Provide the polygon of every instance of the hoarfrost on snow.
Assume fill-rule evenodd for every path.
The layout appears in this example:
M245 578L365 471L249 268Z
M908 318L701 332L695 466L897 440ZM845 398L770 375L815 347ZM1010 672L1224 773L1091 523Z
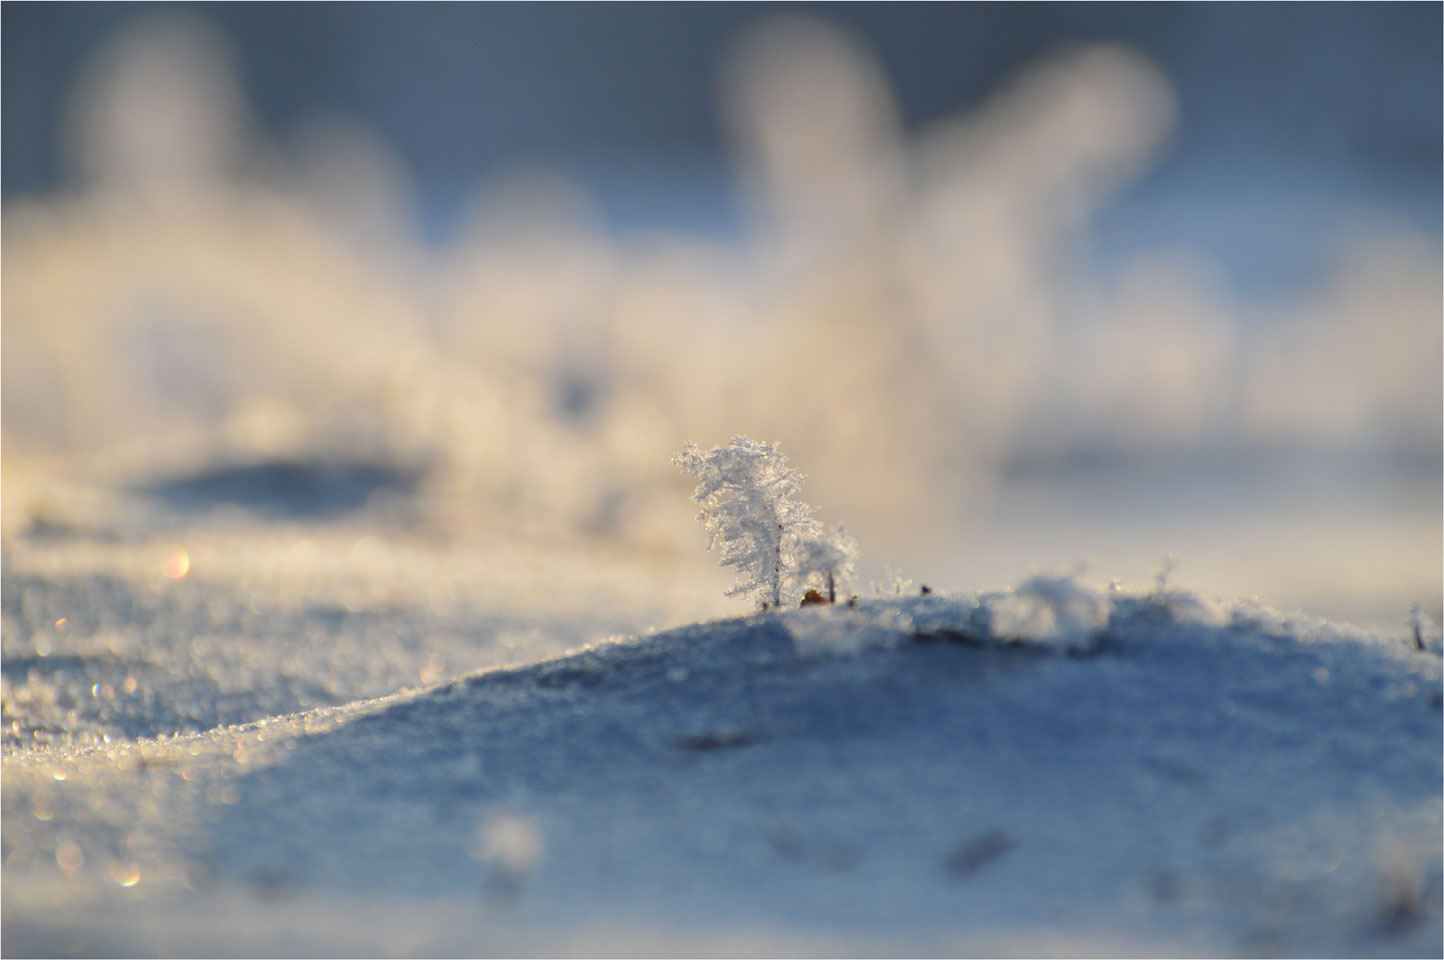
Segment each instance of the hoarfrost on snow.
M1112 604L1102 593L1084 585L1074 577L1038 575L1026 581L1014 590L988 598L983 604L989 618L990 633L996 637L1067 649L1082 649L1088 647L1107 623Z
M724 447L716 447L704 454L690 440L672 463L700 480L692 498L703 506L698 518L708 532L708 549L719 548L722 565L737 568L737 582L727 596L754 595L763 609L793 605L810 579L818 577L829 587L850 577L858 548L842 526L830 534L812 517L813 507L795 499L806 477L789 466L777 443L758 442L738 434Z
M1098 587L1075 575L1037 574L1010 589L963 594L930 592L876 597L844 604L813 606L786 612L782 621L798 652L807 655L848 655L915 642L945 641L979 646L1020 647L1071 654L1096 652L1108 636L1146 644L1215 643L1230 633L1255 637L1288 637L1296 643L1323 644L1339 640L1441 656L1439 632L1423 615L1402 637L1275 609L1251 600L1223 601L1184 588L1126 590L1115 581L1108 589Z
M506 898L517 897L541 860L545 849L544 833L535 818L513 811L498 811L484 818L477 826L473 843L468 852L473 858L488 863L490 868L486 884L497 895Z
M919 592L712 622L589 648L565 659L477 673L424 689L200 732L180 718L160 737L118 736L81 750L50 743L7 753L5 769L7 952L45 954L71 934L92 936L93 952L126 955L161 931L180 937L174 953L204 954L227 942L254 954L365 953L352 939L405 933L446 938L413 954L566 953L553 935L595 953L589 924L605 917L626 938L670 922L687 950L717 925L753 924L762 933L823 937L847 929L880 953L1043 953L1042 936L1096 955L1253 952L1249 931L1271 924L1283 954L1427 955L1438 946L1438 660L1397 631L1386 637L1246 603L1213 603L1179 588L1097 589L1076 577L1040 576L1006 590L970 595ZM323 622L271 619L251 629L276 637L266 659L288 659ZM416 642L462 654L475 621L417 633ZM10 616L51 617L43 596L9 588ZM114 648L116 687L149 653L139 640ZM82 637L61 630L38 668L86 650ZM146 688L159 723L185 688ZM1127 950L1088 940L1093 923L1122 932ZM234 682L269 689L274 675L248 668ZM813 943L760 953L840 953ZM1096 623L1108 642L1080 651L1078 645ZM393 591L392 570L366 568ZM426 596L393 595L415 612ZM616 952L646 952L634 938ZM209 676L185 674L203 692Z
M1112 597L1072 576L1036 575L1012 590L979 593L972 597L944 595L930 592L904 597L880 597L830 609L809 609L787 613L786 624L799 652L850 654L873 648L891 646L908 639L933 638L979 644L1016 645L1075 652L1093 648L1108 625L1113 609Z
M874 610L865 601L855 609L833 605L820 605L787 612L784 623L797 651L804 656L825 655L857 655L867 650L893 647L911 634L911 622L903 612L894 609Z

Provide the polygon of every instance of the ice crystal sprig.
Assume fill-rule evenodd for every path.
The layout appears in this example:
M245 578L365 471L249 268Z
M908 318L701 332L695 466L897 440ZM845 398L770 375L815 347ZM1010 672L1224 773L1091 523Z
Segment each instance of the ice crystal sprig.
M716 447L704 453L690 440L672 463L700 480L692 498L702 505L698 518L708 533L708 549L718 548L723 566L735 567L738 580L727 596L753 595L763 610L790 604L810 580L834 584L850 575L858 548L842 527L830 535L812 516L814 508L796 498L806 477L790 467L777 444L754 441L739 434L726 447Z

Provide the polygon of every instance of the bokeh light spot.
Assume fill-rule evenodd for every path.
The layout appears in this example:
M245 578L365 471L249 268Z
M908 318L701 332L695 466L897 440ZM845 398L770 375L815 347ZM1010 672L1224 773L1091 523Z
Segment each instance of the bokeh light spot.
M75 843L66 841L60 844L56 851L56 861L58 866L67 873L76 872L84 864L84 853Z
M133 887L141 880L141 873L137 864L131 863L127 864L117 864L112 868L111 877L119 886L127 888Z

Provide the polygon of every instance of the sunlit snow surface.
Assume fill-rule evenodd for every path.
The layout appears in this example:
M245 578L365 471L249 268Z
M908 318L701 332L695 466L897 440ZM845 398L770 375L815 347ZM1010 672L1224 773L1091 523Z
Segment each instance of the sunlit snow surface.
M1441 944L1439 636L1384 635L1172 589L1095 589L1071 577L1036 577L1009 591L869 597L847 606L731 619L707 560L485 541L469 544L344 524L212 523L161 535L154 524L105 537L57 530L8 542L4 578L4 948L6 955L951 954L1438 955Z

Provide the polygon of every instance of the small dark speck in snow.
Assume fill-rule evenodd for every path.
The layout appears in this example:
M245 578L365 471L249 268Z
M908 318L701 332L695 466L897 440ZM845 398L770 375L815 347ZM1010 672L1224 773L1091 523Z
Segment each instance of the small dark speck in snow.
M1182 883L1179 874L1175 871L1166 867L1157 867L1150 872L1147 883L1149 893L1155 902L1164 904L1175 903L1182 899Z
M277 903L290 895L299 879L284 867L272 866L256 870L249 877L251 892L258 900L268 903Z
M674 744L676 749L687 752L709 751L750 746L761 742L761 738L752 732L743 730L729 730L703 733L679 737Z
M968 880L981 869L1011 852L1017 844L1010 834L999 828L993 828L974 835L960 842L948 855L945 861L945 869L951 878L958 881Z
M536 676L535 681L537 686L552 689L563 689L575 687L591 687L603 683L604 673L597 669L581 667L580 668L564 667L549 670Z

